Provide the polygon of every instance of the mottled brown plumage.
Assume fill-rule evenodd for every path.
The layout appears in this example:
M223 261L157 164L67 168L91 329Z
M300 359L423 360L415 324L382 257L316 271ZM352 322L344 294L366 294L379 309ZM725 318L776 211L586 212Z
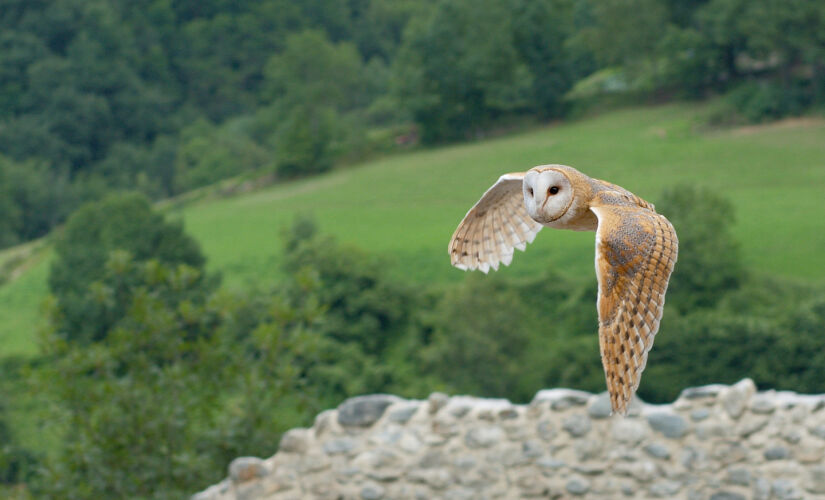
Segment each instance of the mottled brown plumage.
M500 263L509 264L515 247L523 250L543 226L564 229L596 231L596 271L599 287L597 302L600 350L613 410L625 415L629 403L639 384L662 314L668 281L677 258L678 240L672 226L666 218L656 213L653 205L619 186L589 177L570 167L559 165L538 166L525 173L506 174L487 191L461 222L452 237L448 248L453 266L463 269L497 269Z

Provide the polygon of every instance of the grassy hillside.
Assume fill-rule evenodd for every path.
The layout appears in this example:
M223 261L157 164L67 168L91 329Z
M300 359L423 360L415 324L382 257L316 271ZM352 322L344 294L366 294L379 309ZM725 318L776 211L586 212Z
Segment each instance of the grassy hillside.
M545 163L567 163L590 175L618 183L654 203L663 188L683 181L715 188L731 200L737 209L736 237L741 241L746 265L754 269L820 281L825 280L825 134L825 121L803 120L725 131L700 132L695 126L702 111L686 104L668 106L620 111L566 125L547 127L509 137L401 155L228 199L203 201L172 212L171 216L183 219L189 232L201 242L212 269L224 273L225 282L232 286L272 281L278 274L281 230L299 213L314 215L322 230L353 244L388 256L394 273L418 281L462 280L464 274L450 267L445 245L462 216L501 173ZM31 353L35 349L31 334L38 315L38 305L46 291L47 259L42 255L29 271L0 289L0 353ZM593 234L544 230L526 254L518 254L507 273L529 274L542 266L554 266L571 273L593 274Z

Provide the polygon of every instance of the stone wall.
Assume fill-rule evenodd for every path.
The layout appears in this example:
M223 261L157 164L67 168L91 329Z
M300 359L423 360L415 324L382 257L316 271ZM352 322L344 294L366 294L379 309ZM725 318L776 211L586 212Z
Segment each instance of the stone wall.
M746 379L732 386L717 385L686 389L672 405L648 405L635 400L627 417L611 416L607 396L563 389L543 390L528 405L514 405L505 400L492 400L435 393L426 401L406 400L387 395L360 396L318 415L311 429L293 429L284 435L277 454L265 460L245 456L232 462L227 479L192 497L197 500L262 499L444 499L531 498L668 498L721 500L825 498L825 396L808 396L773 391L757 393L753 381Z

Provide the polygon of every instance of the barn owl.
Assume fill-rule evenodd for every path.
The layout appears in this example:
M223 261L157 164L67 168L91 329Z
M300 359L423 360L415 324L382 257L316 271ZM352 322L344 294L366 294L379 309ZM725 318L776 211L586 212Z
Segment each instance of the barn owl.
M613 411L623 415L638 386L661 319L668 281L677 258L678 242L674 229L666 218L656 213L653 205L617 185L591 178L571 167L560 165L542 165L523 172L504 174L468 212L453 234L448 247L452 265L462 270L497 270L500 263L510 265L515 247L523 251L542 227L595 232L595 265L598 284L597 308L599 321L599 341L601 357Z

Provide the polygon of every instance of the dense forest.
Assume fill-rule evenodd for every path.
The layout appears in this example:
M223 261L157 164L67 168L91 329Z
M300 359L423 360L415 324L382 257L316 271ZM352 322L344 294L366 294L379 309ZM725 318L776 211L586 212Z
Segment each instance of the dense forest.
M154 208L153 203L229 178L264 177L279 182L410 146L478 139L510 127L560 119L613 103L716 98L712 124L757 122L810 111L825 104L825 4L819 0L260 0L0 0L0 248L35 239L64 224L55 237L40 354L31 360L0 359L0 387L9 394L36 393L29 417L46 436L47 446L32 446L7 416L6 400L0 400L0 485L0 493L26 498L180 498L219 479L234 456L272 454L281 432L356 393L387 392L422 398L435 389L527 401L540 387L567 386L602 392L604 383L593 316L596 281L549 270L530 278L470 275L458 284L416 285L391 277L379 257L320 234L313 220L302 218L283 234L283 280L265 287L231 291L209 270L199 243ZM648 401L670 401L683 386L707 381L732 382L743 366L760 386L824 393L825 287L757 273L743 266L731 228L736 214L724 196L692 186L676 186L651 201L671 219L680 237L680 257L668 294L663 336L658 339L639 394Z
M0 5L0 211L0 248L44 235L83 202L98 199L111 190L137 189L153 199L168 197L232 176L273 174L282 179L326 170L335 164L419 141L430 143L474 138L523 119L551 120L573 113L578 104L612 94L645 99L699 98L715 94L728 95L716 119L758 121L802 112L825 99L825 7L819 0L691 0L449 0L259 0L240 2L225 0L1 0Z

